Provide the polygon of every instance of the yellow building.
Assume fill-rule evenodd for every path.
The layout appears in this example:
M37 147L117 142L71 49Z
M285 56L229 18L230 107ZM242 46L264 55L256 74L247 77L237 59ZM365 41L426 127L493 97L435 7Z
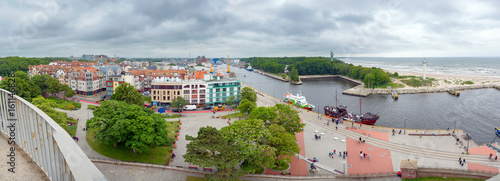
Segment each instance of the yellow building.
M166 78L162 77L164 78L157 78L152 80L151 87L151 100L153 103L153 105L161 106L166 105L171 103L173 99L177 97L182 96L182 86L181 79L177 78Z

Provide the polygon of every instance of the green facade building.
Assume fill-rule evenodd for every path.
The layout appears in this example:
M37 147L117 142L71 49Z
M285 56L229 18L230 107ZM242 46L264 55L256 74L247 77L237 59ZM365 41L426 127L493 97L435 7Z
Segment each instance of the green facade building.
M235 103L240 101L241 99L241 80L239 80L235 78L223 78L217 77L213 80L207 81L208 86L207 89L207 97L206 104L211 106L215 105L216 106L224 104L226 99L229 97L234 96L236 97Z

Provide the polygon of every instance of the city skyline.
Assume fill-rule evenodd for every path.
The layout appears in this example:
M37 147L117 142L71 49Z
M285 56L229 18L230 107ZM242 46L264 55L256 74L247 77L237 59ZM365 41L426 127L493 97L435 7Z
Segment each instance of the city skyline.
M189 1L173 2L153 1L107 2L93 1L77 2L65 0L58 1L27 1L1 2L0 27L7 27L0 30L0 57L11 56L36 57L77 57L83 54L102 54L110 56L115 54L119 57L188 57L195 58L201 55L212 58L225 57L229 54L230 58L240 58L258 56L318 56L329 57L330 49L338 57L364 56L387 57L449 57L500 56L496 49L500 44L500 21L497 13L500 2L462 1L432 2L392 1L370 1L354 2L332 1L325 2L319 1L296 2L282 1L251 1L235 0L208 2Z

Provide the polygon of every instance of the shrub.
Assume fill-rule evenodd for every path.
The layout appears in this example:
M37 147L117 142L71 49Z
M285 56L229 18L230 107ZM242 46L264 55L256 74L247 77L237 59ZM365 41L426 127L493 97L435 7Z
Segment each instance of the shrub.
M81 104L76 102L72 103L72 106L73 104L76 108L80 109L81 108Z
M66 105L65 109L70 110L76 109L74 108L76 107L72 104L68 104L70 105Z
M463 84L474 84L474 82L470 81L464 81Z

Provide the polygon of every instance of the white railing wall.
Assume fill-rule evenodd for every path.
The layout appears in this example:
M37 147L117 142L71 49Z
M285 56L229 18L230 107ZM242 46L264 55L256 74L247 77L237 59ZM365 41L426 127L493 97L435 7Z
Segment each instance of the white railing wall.
M38 108L22 98L15 95L12 98L7 90L0 89L0 132L10 137L14 133L16 144L24 150L31 158L43 171L47 175L50 180L57 181L71 181L106 180L104 176L90 160L66 131L62 128L51 118ZM15 122L15 131L11 132L11 127L7 127ZM15 113L14 117L8 115L9 111ZM18 156L20 150L16 150L16 156ZM7 120L15 118L15 121Z

